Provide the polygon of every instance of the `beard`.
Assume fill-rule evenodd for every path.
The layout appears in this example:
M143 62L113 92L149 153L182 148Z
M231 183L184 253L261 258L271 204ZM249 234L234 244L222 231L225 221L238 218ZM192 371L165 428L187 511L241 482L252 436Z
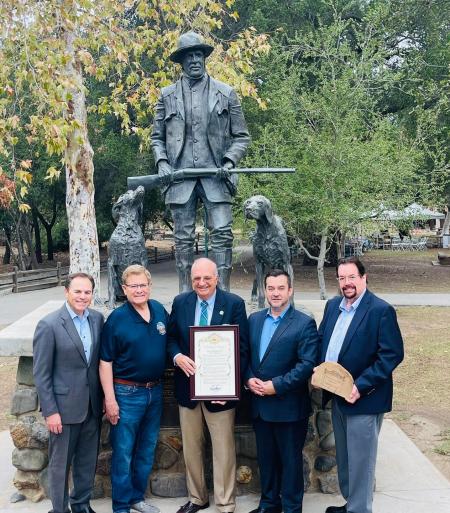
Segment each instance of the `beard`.
M347 285L342 290L344 297L348 298L352 298L356 296L357 290L356 292L356 287Z

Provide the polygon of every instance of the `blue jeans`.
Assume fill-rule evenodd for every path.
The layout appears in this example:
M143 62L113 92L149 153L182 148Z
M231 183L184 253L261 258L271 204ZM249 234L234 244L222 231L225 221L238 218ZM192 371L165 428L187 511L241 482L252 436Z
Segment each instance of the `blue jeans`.
M114 384L115 394L119 409L120 418L116 426L111 426L110 438L112 447L111 476L113 512L128 513L131 505L143 500L153 463L155 449L159 434L162 405L162 384L158 385L152 388L147 388L118 384Z

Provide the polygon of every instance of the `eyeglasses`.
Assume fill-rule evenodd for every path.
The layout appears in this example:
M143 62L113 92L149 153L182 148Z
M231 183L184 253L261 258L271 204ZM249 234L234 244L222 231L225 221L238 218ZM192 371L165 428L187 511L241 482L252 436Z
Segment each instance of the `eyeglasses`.
M124 284L124 285L129 288L133 290L146 289L151 285L148 283L145 284L130 284L132 285Z
M360 279L360 275L350 275L348 276L339 276L337 277L337 281L340 283L345 283L345 281L347 281L351 283L356 281L359 277Z

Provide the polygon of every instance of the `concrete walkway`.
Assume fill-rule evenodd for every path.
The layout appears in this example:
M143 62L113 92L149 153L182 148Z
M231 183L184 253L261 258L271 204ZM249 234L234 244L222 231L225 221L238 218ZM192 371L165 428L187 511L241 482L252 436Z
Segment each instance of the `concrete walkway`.
M0 295L0 329L10 324L49 300L64 299L63 287L55 287L38 291L24 292L16 294L9 293ZM152 296L160 301L170 310L171 303L178 290L174 261L166 261L151 266L153 285ZM395 306L443 306L450 307L450 294L410 294L403 293L399 294L377 294ZM300 304L304 301L319 300L319 292L303 292L299 290L295 295L296 303ZM106 273L102 273L101 280L101 297L107 297L107 280ZM237 293L247 301L250 300L251 290L233 288L233 292Z
M386 420L383 424L380 440L377 469L377 488L374 498L374 513L448 513L450 509L450 483L431 463L396 425L392 420ZM12 504L8 501L15 490L12 484L12 479L15 470L8 457L4 459L0 468L0 513L47 513L51 508L50 502L46 500L36 504L28 501ZM305 495L303 511L307 513L323 513L327 506L344 504L340 496L327 495L314 493ZM258 495L246 495L237 499L237 513L248 513L258 505ZM175 513L180 505L187 499L158 499L153 502L160 508L162 513ZM10 454L12 450L12 442L7 431L0 432L0 454ZM91 502L96 513L111 513L111 499L102 499ZM213 506L205 512L217 512Z

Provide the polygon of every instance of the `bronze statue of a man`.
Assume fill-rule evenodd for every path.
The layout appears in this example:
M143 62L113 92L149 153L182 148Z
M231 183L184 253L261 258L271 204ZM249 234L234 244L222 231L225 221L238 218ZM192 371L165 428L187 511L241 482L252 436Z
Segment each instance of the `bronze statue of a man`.
M165 203L169 205L173 217L176 263L180 281L180 291L186 291L191 289L190 271L193 261L196 211L198 201L202 201L207 213L207 224L210 234L212 258L217 264L220 284L223 289L229 290L232 255L232 199L236 192L237 176L229 173L244 155L250 141L249 135L238 97L230 86L212 78L205 72L205 59L213 52L213 47L205 43L202 37L193 31L180 36L176 50L169 56L172 61L181 64L183 72L181 78L175 83L162 89L157 105L152 136L152 145L158 172L164 184ZM216 175L211 177L187 179L177 183L173 181L173 170L187 168L212 168L218 168Z

